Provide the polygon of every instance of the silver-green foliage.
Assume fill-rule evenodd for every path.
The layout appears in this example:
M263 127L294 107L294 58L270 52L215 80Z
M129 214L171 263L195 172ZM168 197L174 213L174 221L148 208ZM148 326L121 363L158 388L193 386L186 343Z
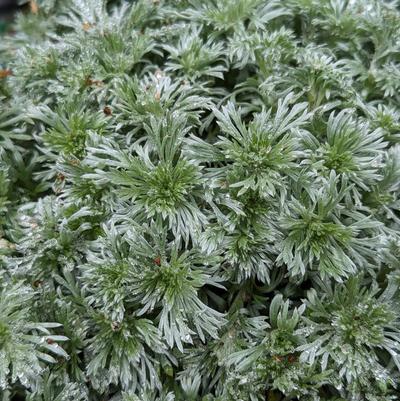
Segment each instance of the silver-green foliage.
M400 250L400 13L397 1L371 0L24 0L25 8L16 18L13 31L0 39L0 399L7 401L19 396L30 401L272 401L384 401L397 399L400 364Z

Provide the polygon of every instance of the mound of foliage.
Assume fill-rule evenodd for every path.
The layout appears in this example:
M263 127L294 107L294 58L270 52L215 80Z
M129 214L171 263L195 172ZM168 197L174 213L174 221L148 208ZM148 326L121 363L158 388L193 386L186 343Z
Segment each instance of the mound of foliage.
M369 0L31 0L16 18L12 31L0 39L0 399L36 401L386 401L399 399L400 339L400 14L399 1Z

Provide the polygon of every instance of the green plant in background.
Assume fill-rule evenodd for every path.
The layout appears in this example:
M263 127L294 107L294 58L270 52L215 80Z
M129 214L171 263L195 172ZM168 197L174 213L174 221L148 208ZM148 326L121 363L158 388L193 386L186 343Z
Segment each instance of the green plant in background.
M0 400L43 401L385 401L398 399L400 376L400 198L400 96L400 12L397 2L378 0L222 0L28 0L13 22L12 31L0 40Z

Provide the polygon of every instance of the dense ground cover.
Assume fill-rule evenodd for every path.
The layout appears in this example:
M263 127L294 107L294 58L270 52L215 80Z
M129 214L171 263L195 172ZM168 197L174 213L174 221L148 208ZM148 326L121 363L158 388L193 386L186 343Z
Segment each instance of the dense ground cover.
M398 1L347 0L158 0L120 1L86 0L30 0L8 35L0 39L0 388L2 401L21 398L32 401L255 401L260 400L383 401L398 399L400 330L399 201L400 169L400 14Z

